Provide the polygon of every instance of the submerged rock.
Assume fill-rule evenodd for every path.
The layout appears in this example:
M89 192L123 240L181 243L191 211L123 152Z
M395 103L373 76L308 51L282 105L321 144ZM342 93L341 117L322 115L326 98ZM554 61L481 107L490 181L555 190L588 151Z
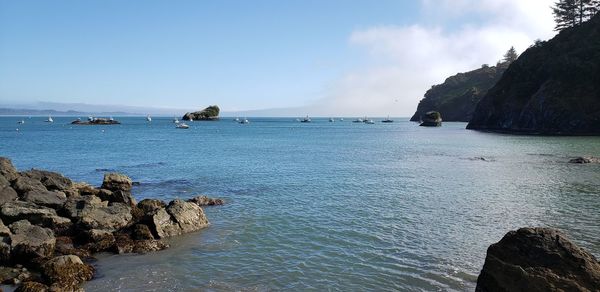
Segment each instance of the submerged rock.
M546 228L522 228L516 231L511 231L504 236L501 241L492 245L488 249L484 266L478 278L476 291L480 292L493 291L541 291L598 291L600 284L600 264L591 254L580 248L572 242L563 234L557 230Z
M594 157L578 157L570 160L569 163L584 164L596 163L600 163L600 158Z
M217 198L210 198L204 195L200 195L193 198L187 201L194 203L199 206L206 206L223 205L224 203L223 199Z

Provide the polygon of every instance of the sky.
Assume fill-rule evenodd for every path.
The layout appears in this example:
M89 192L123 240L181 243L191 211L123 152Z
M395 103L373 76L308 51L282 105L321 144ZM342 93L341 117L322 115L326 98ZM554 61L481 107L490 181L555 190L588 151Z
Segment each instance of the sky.
M551 8L554 0L352 0L257 0L253 1L231 0L206 1L100 0L79 1L71 0L30 0L18 1L0 0L0 105L40 103L110 105L187 109L193 110L216 103L227 112L268 109L267 115L360 116L411 116L427 89L454 74L480 67L484 63L494 65L511 45L521 52L538 39L548 39L554 35Z

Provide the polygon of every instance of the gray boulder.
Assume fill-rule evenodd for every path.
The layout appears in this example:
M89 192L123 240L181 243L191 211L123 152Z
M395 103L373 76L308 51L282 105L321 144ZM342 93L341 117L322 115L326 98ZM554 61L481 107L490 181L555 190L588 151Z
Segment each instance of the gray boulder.
M34 225L32 225L26 220L21 220L8 225L12 233L10 237L11 241L11 248L12 258L15 262L25 264L31 264L33 259L46 258L48 257L53 253L56 241L53 232L49 229Z
M569 163L581 164L600 163L600 158L594 157L578 157L570 160Z
M194 203L199 206L206 206L223 205L224 203L225 202L221 199L217 198L211 198L204 195L199 195L187 201Z
M82 195L84 196L70 197L68 198L60 212L66 216L73 219L79 218L81 216L82 210L91 208L96 207L107 207L109 202L104 202L98 197L91 195Z
M47 191L46 187L38 180L25 176L20 176L16 178L17 179L13 182L12 186L18 193L18 194L22 195L30 191Z
M98 195L101 199L101 200L111 202L124 203L132 207L136 206L136 201L134 197L132 196L130 192L126 192L121 190L113 191L108 190L104 189L101 189Z
M67 199L66 195L62 192L52 191L42 190L44 191L29 191L25 193L22 197L24 201L33 203L44 206L50 207L55 209L59 208L63 206Z
M72 225L71 220L57 215L56 211L52 209L34 204L30 202L16 201L8 202L0 207L0 216L4 222L10 223L22 220L27 220L34 224L49 228L56 232L61 233L69 231Z
M23 175L39 181L49 190L58 190L62 191L71 188L73 185L72 181L59 173L41 170L34 169L21 173Z
M105 173L103 181L101 188L109 190L114 192L120 190L126 192L130 192L132 188L132 180L127 176L122 174L116 173Z
M199 230L210 225L202 209L197 205L193 203L183 201L178 199L170 202L166 209L157 209L154 213L150 215L152 223L150 227L154 227L153 232L160 238L169 237Z
M516 231L510 231L497 243L491 245L488 249L484 266L478 278L476 291L480 292L489 291L526 291L530 292L555 291L599 291L600 283L600 264L591 254L574 244L560 231L548 228L522 228Z
M8 181L12 181L18 177L19 176L18 172L15 168L10 160L10 159L4 157L0 157L0 175L4 176Z
M17 193L12 187L8 186L3 186L5 187L0 187L0 205L1 205L7 202L14 201L18 198L18 194Z
M111 203L109 206L101 207L90 205L85 206L78 214L76 221L77 224L84 229L96 229L110 231L116 231L129 225L132 219L131 208L125 204L121 203Z

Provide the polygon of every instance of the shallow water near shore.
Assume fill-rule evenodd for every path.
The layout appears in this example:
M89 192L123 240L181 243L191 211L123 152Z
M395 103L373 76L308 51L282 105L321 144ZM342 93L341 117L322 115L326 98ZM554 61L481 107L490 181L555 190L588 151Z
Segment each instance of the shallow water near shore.
M187 198L200 193L226 199L226 206L204 208L212 226L199 232L171 239L171 249L144 255L100 255L96 264L97 278L86 284L86 291L244 290L255 291L288 290L392 291L472 291L488 246L501 238L507 231L525 226L547 226L562 229L579 245L600 257L600 165L579 165L566 163L573 156L600 156L600 137L558 137L516 136L467 131L464 123L446 123L440 128L424 128L402 119L392 124L355 124L350 121L330 123L325 119L316 119L310 124L297 123L293 118L256 118L244 126L225 118L217 122L192 122L188 130L175 129L170 118L155 118L148 124L143 117L116 118L124 124L112 126L71 126L72 117L55 117L52 124L43 122L47 117L25 118L25 125L16 125L21 118L0 116L0 155L9 157L20 170L36 168L58 171L73 179L100 185L104 171L115 171L127 174L141 184L133 189L137 200L149 197L162 199Z

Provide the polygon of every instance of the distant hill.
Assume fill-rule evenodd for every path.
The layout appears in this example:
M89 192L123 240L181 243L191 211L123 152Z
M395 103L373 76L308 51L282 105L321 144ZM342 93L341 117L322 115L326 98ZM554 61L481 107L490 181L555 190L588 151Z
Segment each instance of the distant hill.
M540 42L528 49L514 62L509 67L500 80L479 103L467 128L472 129L516 133L574 135L600 135L600 13L589 21L579 26L563 30L554 38L546 42Z
M440 113L444 121L453 121L468 122L472 116L477 104L490 88L496 84L508 66L508 63L500 63L496 66L484 66L475 70L455 75L447 78L443 84L433 86L432 88L425 93L425 97L421 100L414 115L412 116L411 121L420 121L422 116L426 113L432 111L436 111Z
M0 115L8 116L13 115L29 115L34 116L39 115L43 115L62 116L60 115L69 116L80 116L92 114L93 113L87 112L83 112L70 110L66 111L50 110L24 109L4 108L0 108ZM116 115L115 116L119 115L123 116L124 115L132 115L131 113L121 112L102 112L98 113L93 114L112 115Z

